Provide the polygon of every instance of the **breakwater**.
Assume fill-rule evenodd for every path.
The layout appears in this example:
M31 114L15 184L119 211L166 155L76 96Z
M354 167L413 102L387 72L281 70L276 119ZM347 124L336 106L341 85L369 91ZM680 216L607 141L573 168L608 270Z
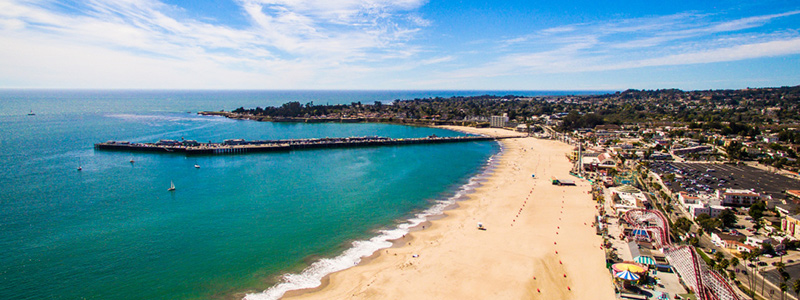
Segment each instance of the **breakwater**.
M94 149L101 150L139 152L158 152L191 155L205 155L238 154L316 149L348 148L386 146L450 143L493 140L502 138L479 136L470 136L448 137L429 136L422 138L407 138L367 137L332 138L273 140L258 140L250 141L239 139L226 140L221 143L199 143L193 140L161 140L155 143L134 143L123 141L109 141L95 144Z

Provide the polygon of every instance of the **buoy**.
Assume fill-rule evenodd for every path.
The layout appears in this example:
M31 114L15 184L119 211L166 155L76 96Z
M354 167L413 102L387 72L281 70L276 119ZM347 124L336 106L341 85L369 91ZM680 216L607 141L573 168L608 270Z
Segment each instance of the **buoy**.
M540 293L541 293L539 288L537 288L537 292Z
M565 278L568 276L564 273L563 276Z
M566 288L569 288L567 289L571 291L571 289L569 286Z
M558 232L555 233L558 235Z
M561 260L558 262L561 264L563 264Z
M558 243L554 242L554 245Z
M536 276L533 276L533 279L536 280Z
M560 226L557 226L557 229L560 229Z
M558 254L557 250L556 249L555 253Z

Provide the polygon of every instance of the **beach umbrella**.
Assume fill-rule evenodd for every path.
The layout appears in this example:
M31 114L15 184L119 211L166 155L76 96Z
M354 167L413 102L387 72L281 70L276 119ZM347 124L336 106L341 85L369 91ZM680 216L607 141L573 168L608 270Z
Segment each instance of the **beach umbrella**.
M633 281L637 280L641 277L631 272L626 270L626 271L619 272L615 274L615 278L616 277L624 280Z
M634 260L635 262L647 265L655 265L656 263L656 262L652 257L646 256L637 256Z

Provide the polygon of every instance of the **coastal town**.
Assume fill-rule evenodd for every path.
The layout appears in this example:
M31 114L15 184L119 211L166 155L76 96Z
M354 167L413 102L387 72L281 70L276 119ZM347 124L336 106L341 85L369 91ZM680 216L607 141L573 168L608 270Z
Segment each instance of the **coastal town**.
M592 200L596 202L593 224L605 255L606 265L617 299L797 299L800 286L800 179L797 157L800 145L800 127L797 116L800 87L769 89L682 92L677 90L635 91L593 96L499 97L486 96L448 99L423 99L395 101L391 104L317 106L291 103L276 107L200 113L238 119L278 122L383 122L429 126L454 125L514 132L524 137L562 142L572 147L565 158L572 165L568 177L552 178L552 185L588 184Z

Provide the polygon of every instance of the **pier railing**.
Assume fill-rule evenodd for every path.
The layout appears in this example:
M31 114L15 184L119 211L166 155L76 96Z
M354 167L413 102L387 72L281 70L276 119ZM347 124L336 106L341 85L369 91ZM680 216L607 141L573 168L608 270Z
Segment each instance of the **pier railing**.
M94 149L101 150L141 152L182 153L186 155L244 154L249 153L290 151L308 149L325 149L407 145L453 143L461 142L486 141L504 138L505 137L469 136L447 137L430 136L422 138L406 138L366 137L336 138L304 139L274 140L258 140L254 141L238 140L228 140L222 143L198 143L194 141L180 141L164 140L154 143L133 143L122 141L111 141L95 144Z

